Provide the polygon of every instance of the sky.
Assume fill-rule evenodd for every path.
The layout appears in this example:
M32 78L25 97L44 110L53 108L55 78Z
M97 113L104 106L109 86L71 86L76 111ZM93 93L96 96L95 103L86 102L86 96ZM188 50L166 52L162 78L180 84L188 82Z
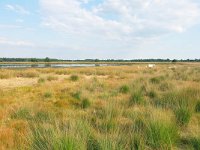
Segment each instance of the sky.
M46 57L64 59L141 59L153 58L186 59L200 59L200 0L0 0L0 57L31 57L42 58Z

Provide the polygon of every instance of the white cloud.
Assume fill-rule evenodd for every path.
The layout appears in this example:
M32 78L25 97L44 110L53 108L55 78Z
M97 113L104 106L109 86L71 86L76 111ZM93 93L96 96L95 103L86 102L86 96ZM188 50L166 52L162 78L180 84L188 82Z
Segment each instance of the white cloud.
M54 29L55 30L65 32L69 34L77 35L77 37L96 37L112 39L117 40L122 40L135 41L143 39L153 39L157 37L171 33L180 33L186 30L197 23L199 23L199 19L200 9L198 4L191 0L178 0L180 1L169 0L105 0L101 3L95 6L92 6L92 9L87 9L82 6L84 4L90 5L90 0L40 0L40 4L43 15L43 25Z
M29 15L30 13L30 12L21 6L19 5L15 5L7 4L5 7L6 9L17 13L25 15Z
M0 45L3 46L1 45L6 46L20 46L18 47L25 46L33 46L35 45L31 42L19 40L11 40L4 37L0 37Z

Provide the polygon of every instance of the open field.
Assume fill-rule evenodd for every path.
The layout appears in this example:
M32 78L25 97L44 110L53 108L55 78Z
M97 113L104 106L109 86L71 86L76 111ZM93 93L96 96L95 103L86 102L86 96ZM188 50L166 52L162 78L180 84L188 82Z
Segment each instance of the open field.
M143 64L138 63L133 65L125 66L92 67L78 68L46 68L40 69L36 68L28 69L0 69L0 149L5 150L17 149L56 150L130 150L148 150L187 149L200 150L200 63L159 63L153 68L147 68L145 63Z

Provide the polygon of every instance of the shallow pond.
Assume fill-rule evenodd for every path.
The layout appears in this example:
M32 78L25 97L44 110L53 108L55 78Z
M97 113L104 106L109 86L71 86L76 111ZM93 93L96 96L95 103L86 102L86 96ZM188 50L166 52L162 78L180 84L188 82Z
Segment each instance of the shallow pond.
M71 64L52 64L50 63L46 64L43 63L39 64L0 64L0 68L61 68L76 67L88 67L103 66L117 66L121 64L80 64L82 63L78 64L79 63Z

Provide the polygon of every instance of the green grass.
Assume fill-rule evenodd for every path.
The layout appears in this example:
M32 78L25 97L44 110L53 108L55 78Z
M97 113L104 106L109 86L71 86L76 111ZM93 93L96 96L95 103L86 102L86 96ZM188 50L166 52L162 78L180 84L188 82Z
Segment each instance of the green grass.
M32 119L32 116L30 110L27 108L19 108L17 111L12 113L11 116L12 119L23 119L27 120Z
M186 108L177 108L179 109L175 110L175 115L177 123L181 126L187 126L191 118L192 114L190 110Z
M120 87L119 91L120 93L127 94L130 90L129 86L125 85L124 85Z
M138 92L134 92L131 96L129 100L129 106L131 106L137 104L144 104L145 100L144 102L144 98L141 91L136 91Z
M86 98L82 100L81 105L82 108L85 109L91 106L91 102Z
M71 81L78 81L79 79L80 78L76 75L71 75L70 77Z
M53 95L52 92L45 92L44 94L44 98L52 98Z
M195 110L198 114L200 111L200 102L199 100L196 104L195 109Z
M147 139L147 144L153 148L154 149L172 149L173 145L176 144L178 138L178 134L177 129L173 124L165 123L166 122L151 121L148 126L147 129L146 133Z

